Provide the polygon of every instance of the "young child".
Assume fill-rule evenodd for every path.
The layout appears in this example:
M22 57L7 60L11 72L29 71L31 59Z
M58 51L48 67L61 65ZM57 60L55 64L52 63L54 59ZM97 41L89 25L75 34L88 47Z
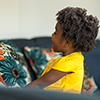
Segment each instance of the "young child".
M53 45L52 47L55 53L56 52L62 52L63 55L60 57L56 59L51 59L48 64L40 78L37 79L31 83L26 86L25 88L38 88L43 87L45 91L46 90L57 91L73 93L81 93L81 89L83 80L84 70L84 58L81 52L85 52L86 53L93 49L96 41L95 40L95 39L98 33L98 28L99 28L98 24L99 22L97 18L92 16L93 15L88 15L86 14L86 10L81 8L75 7L68 7L60 11L56 14L57 16L57 23L55 28L55 32L52 35L52 41Z

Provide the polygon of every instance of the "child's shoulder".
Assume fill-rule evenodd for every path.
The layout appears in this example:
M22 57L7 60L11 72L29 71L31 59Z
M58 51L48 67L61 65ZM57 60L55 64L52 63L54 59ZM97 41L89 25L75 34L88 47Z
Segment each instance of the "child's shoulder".
M52 59L48 62L51 63L66 63L70 61L77 61L84 60L84 58L81 52L75 52L73 53L72 53L66 56L61 56L57 58L50 58Z

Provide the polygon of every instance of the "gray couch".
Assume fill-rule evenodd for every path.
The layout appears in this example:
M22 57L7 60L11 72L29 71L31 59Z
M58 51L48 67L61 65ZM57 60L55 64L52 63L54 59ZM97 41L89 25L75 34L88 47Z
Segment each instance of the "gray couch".
M100 42L98 39L97 41L96 48L94 49L90 52L86 54L84 52L83 54L85 58L85 63L87 67L90 74L92 75L97 86L97 88L93 95L92 96L88 95L81 94L81 95L65 93L56 92L40 90L36 90L32 89L33 90L23 89L19 89L13 88L15 89L10 88L6 88L0 87L1 88L0 91L0 95L1 99L6 100L20 100L25 99L25 100L27 99L32 100L30 99L35 100L56 100L54 99L61 100L72 100L76 99L83 100L99 100L100 92L99 93L100 89L100 64L99 66L100 62ZM22 53L23 53L23 48L26 46L33 47L31 46L45 48L50 48L52 44L51 39L51 37L36 37L38 38L27 39L23 38L19 39L7 39L10 40L19 48ZM34 71L31 67L29 62L26 57L25 55L24 57L26 64L27 62L29 73L30 71L30 75L32 79L33 82L36 78L37 79L36 73ZM0 41L4 41L2 40L0 40Z

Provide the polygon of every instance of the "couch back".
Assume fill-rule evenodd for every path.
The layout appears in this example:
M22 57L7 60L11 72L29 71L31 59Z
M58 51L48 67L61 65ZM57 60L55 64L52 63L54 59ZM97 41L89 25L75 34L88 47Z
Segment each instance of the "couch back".
M100 69L100 42L98 39L97 41L96 48L91 51L88 53L83 53L83 54L85 58L85 62L90 74L93 75L95 81L98 87L100 88L100 71L99 73ZM50 48L52 44L51 39L51 37L36 37L38 38L26 39L9 39L12 40L15 45L23 52L23 48L26 46L30 46L31 48L31 46L38 47ZM29 65L28 61L26 59L26 61L28 64Z
M93 75L95 81L98 87L100 88L100 71L99 73L100 69L100 41L98 40L97 39L96 47L97 48L95 48L91 51L88 53L83 53L85 60L86 65L88 68L90 74ZM25 47L23 46L30 46L41 47L50 48L52 44L51 39L51 37L39 37L37 38L33 38L29 40L27 39L14 39L13 41L21 50Z

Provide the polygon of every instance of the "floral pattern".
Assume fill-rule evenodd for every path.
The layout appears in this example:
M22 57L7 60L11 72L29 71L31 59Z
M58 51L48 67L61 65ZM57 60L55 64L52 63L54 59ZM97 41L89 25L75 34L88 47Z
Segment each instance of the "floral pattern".
M85 64L84 69L84 76L82 88L82 93L91 94L97 89L97 87L93 78L90 74L89 75L88 69Z
M3 79L1 75L0 76L0 81L3 85L7 87L7 86Z
M37 76L37 77L41 77L40 76L44 70L47 64L52 57L55 58L61 56L59 53L54 53L53 49L51 48L46 48L32 47L25 46L24 48L24 52L26 56L29 61L31 66L35 72Z
M87 75L84 75L84 79L82 89L83 94L85 92L87 93L85 94L90 94L91 93L91 89L95 88L94 87L90 78L89 80L86 76Z
M13 86L17 83L19 83L17 84L23 88L26 84L25 77L26 79L27 75L25 71L22 67L20 63L18 65L17 62L13 59L15 58L13 58L9 56L4 58L6 59L2 61L0 61L0 72L4 73L3 74L2 76L5 82L8 86Z
M1 42L0 45L0 73L3 79L8 87L16 87L23 88L27 84L31 82L31 80L26 64L24 61L23 56L22 54L16 46L10 43L10 41L6 42ZM10 44L12 45L9 45Z
M30 64L36 73L38 77L38 74L40 76L45 68L47 64L48 61L47 61L46 57L45 52L37 48L31 48L25 47L25 50L24 48L25 52L24 50L25 53L27 56L29 60Z

